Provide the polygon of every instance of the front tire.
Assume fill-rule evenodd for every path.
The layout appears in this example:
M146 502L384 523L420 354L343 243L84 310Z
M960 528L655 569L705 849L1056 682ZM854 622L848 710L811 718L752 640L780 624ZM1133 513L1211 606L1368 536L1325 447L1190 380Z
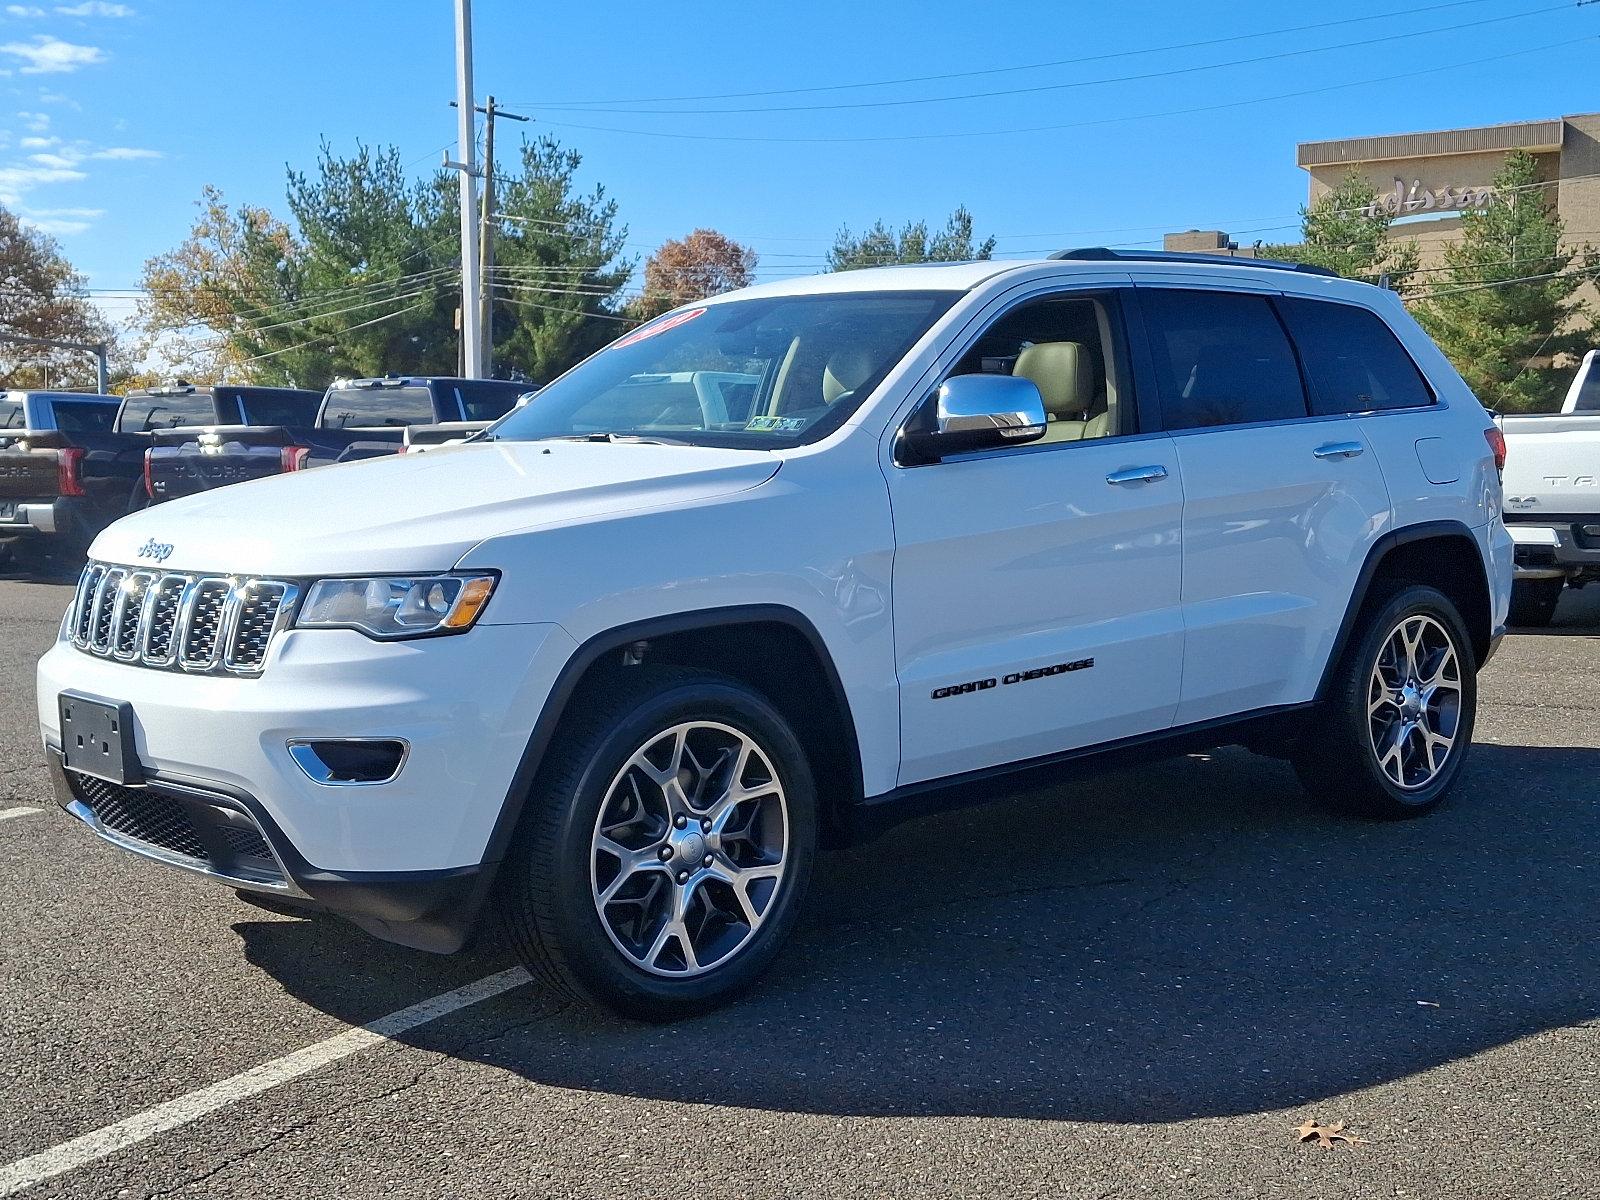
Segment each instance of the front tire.
M638 1019L664 1022L710 1011L751 986L774 958L796 919L806 888L816 844L816 790L802 746L783 716L762 695L734 679L699 671L645 666L626 668L615 685L603 685L565 716L530 794L502 878L502 911L510 940L534 977L558 993Z
M1436 808L1457 781L1470 746L1476 711L1476 659L1464 624L1451 599L1432 587L1413 585L1398 590L1368 615L1337 667L1317 727L1307 731L1293 759L1302 784L1323 806L1348 814L1391 819L1415 817Z
M1565 587L1565 580L1558 578L1522 580L1513 583L1509 619L1510 625L1530 628L1543 628L1549 626Z

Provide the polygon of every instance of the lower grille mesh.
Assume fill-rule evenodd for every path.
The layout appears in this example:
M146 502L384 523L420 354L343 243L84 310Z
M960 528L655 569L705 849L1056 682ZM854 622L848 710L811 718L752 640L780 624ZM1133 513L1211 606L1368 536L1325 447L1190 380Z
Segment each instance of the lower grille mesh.
M196 798L182 798L162 792L158 786L130 787L67 770L67 780L75 799L88 808L104 831L185 859L191 866L220 876L276 885L287 881L264 835L244 813Z

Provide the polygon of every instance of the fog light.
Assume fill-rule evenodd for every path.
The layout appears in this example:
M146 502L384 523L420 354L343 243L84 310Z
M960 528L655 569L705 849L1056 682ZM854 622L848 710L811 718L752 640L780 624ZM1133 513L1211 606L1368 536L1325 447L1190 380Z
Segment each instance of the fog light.
M409 745L401 739L362 738L346 739L295 740L288 743L289 756L314 783L329 785L387 784L399 775L409 751Z

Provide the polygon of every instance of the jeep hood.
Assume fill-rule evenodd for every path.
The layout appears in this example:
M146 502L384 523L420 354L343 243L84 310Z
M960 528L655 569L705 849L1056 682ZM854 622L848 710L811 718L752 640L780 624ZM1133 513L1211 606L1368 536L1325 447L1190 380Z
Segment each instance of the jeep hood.
M479 541L515 531L653 508L682 505L748 490L773 477L782 461L771 452L616 442L483 442L307 470L244 483L158 505L115 522L96 539L89 554L98 560L191 572L299 576L446 571Z

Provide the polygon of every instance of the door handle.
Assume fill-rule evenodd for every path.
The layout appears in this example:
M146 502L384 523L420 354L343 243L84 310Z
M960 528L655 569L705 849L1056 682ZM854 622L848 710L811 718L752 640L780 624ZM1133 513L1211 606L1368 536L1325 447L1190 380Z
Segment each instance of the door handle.
M1358 456L1363 453L1365 448L1363 444L1357 441L1327 443L1318 447L1312 452L1317 459L1351 458Z
M1153 482L1166 478L1168 473L1165 467L1160 465L1128 468L1109 473L1106 477L1107 483L1113 485Z

